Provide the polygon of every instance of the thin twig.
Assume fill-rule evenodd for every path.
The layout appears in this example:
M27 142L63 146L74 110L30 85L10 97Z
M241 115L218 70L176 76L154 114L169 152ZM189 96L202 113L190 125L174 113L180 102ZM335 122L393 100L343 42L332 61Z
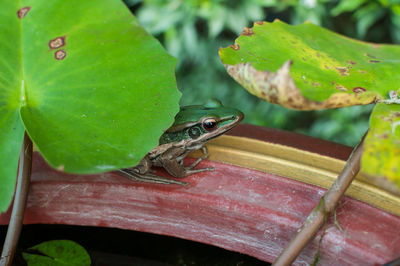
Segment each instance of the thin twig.
M314 237L318 231L325 222L329 214L334 211L338 202L349 186L360 169L360 161L363 150L363 145L365 137L368 133L365 133L364 137L353 151L343 169L336 180L327 192L321 198L319 203L309 215L301 227L272 265L275 266L289 265L293 262L303 249Z
M19 238L22 227L26 203L29 190L30 180L31 176L32 160L32 143L28 135L25 133L23 144L20 155L19 161L16 192L15 194L13 207L9 225L8 228L6 238L4 244L0 261L0 266L8 266L12 264L13 258L15 253Z

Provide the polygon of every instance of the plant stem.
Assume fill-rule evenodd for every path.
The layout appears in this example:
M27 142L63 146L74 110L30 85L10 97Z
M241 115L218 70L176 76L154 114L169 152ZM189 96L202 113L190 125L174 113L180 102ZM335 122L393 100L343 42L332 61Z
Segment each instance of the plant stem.
M31 175L32 163L32 143L29 137L25 131L23 144L20 155L19 161L17 181L16 192L14 198L14 203L5 241L4 244L0 261L0 266L8 266L12 264L13 259L16 249L22 227L24 215L29 189Z
M360 169L360 161L363 150L363 145L365 137L368 134L366 132L359 144L354 149L338 177L330 188L322 197L318 205L312 211L304 222L302 226L281 253L272 265L277 266L293 264L292 263L304 248L314 237L318 231L325 222L329 214L334 211L338 202L349 186Z

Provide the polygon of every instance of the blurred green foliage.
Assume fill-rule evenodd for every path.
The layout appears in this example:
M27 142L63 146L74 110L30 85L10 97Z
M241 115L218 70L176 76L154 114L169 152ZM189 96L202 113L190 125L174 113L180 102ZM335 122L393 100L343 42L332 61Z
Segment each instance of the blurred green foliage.
M349 145L356 145L368 127L368 118L373 106L357 106L340 109L304 112L291 110L265 102L251 95L229 77L219 59L218 48L229 46L245 27L252 27L254 21L272 21L277 18L291 24L299 24L307 20L347 36L374 42L400 43L400 0L249 0L243 1L232 0L124 0L144 27L161 41L168 51L179 60L177 68L177 85L183 93L181 105L205 102L209 98L218 98L226 105L237 107L245 113L245 123L289 130Z

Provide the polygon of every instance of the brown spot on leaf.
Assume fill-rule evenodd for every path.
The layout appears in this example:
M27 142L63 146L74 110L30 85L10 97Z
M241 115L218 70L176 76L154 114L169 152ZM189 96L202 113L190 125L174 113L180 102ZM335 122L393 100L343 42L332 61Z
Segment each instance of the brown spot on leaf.
M319 57L320 57L320 55L317 51L316 56Z
M67 55L65 50L59 50L55 52L55 59L59 60L63 60L66 56Z
M240 34L246 36L250 36L254 34L254 33L252 28L244 27L244 29L242 33Z
M325 66L324 65L325 69L330 69L330 67L326 65Z
M363 74L367 72L366 71L360 70L358 71Z
M373 55L369 54L365 54L365 56L376 59L377 57Z
M352 65L355 65L356 63L356 62L349 60L347 60L348 63Z
M341 91L346 91L348 90L344 87L340 85L337 85L335 88Z
M379 63L381 61L377 60L369 60L369 62L374 63Z
M357 93L361 93L366 91L366 89L361 87L355 87L351 90L353 90L353 92Z
M331 81L331 84L334 85L336 83L333 81Z
M61 36L63 37L58 37L54 39L49 41L49 45L50 49L57 49L63 47L65 44L65 36Z
M393 119L391 117L381 116L379 117L384 121L393 122Z
M313 86L318 87L316 86L320 86L320 84L316 82L313 82L312 85Z
M278 95L277 95L273 93L269 95L269 99L271 103L279 103L279 100Z
M255 23L255 24L262 25L265 23L262 21L258 21L256 22Z
M50 49L57 49L63 47L65 44L65 36L60 36L62 37L58 37L54 39L50 40L48 44Z
M348 76L349 74L349 68L347 67L336 67L336 68L342 77L343 76Z
M25 17L30 10L32 8L28 6L27 7L21 8L17 11L17 15L19 19L21 19Z
M235 43L233 43L235 44L228 46L234 50L239 50L240 48L239 44Z
M390 99L397 99L398 95L399 94L395 91L390 91L389 94Z
M387 133L385 133L383 134L378 136L378 138L385 139L387 139L389 137Z

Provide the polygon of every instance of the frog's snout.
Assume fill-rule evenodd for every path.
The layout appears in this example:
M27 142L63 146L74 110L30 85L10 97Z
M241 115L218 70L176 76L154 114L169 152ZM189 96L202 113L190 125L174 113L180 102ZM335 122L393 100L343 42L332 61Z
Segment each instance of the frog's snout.
M239 123L242 119L243 121L244 115L241 111L238 116L237 117L238 117L237 120ZM234 116L232 116L232 120L233 119L237 118Z

